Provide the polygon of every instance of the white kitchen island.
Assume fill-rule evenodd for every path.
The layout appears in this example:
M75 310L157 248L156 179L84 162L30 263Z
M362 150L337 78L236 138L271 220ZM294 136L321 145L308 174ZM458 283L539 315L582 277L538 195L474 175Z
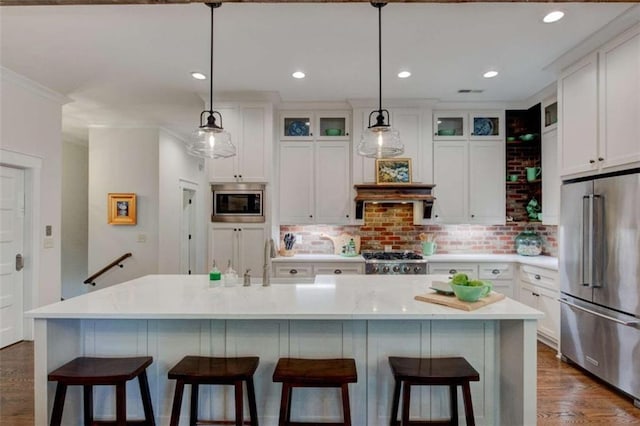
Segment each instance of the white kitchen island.
M56 384L47 382L47 373L77 356L152 356L154 360L148 371L154 411L158 425L168 425L175 382L167 380L167 371L185 355L220 356L259 355L260 364L255 377L258 412L261 426L277 425L281 385L270 380L278 357L350 357L356 360L359 382L350 386L353 425L388 425L393 385L387 359L390 355L419 357L464 356L480 374L480 381L470 384L477 425L536 425L536 320L542 317L541 313L509 298L472 312L468 312L414 300L415 295L427 292L432 279L443 279L437 276L378 276L371 275L317 276L314 284L274 284L269 287L210 287L207 276L151 275L31 311L27 314L35 319L35 425L48 424ZM294 391L293 418L310 421L340 420L339 393L333 389L302 389ZM421 387L412 391L412 417L442 418L447 417L449 400L446 388ZM199 393L201 418L226 416L233 419L233 391L224 387L204 386ZM81 394L78 386L68 391L63 420L64 425L82 424ZM114 406L113 389L98 387L95 391L95 417L113 418ZM129 416L143 417L136 380L129 383L127 394ZM188 390L183 401L181 424L187 424Z

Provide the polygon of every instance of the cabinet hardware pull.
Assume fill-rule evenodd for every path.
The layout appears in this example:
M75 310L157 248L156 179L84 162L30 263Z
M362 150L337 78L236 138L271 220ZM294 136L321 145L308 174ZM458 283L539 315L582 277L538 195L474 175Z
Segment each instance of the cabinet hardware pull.
M235 178L239 177L238 176L234 174L233 177Z
M347 213L346 218L349 218L349 214L348 215Z
M492 274L496 275L500 274L500 270L496 269L493 269L492 272Z
M349 133L347 132L344 134L347 136L349 136Z
M536 296L537 297L541 296L537 293L533 292L532 291L532 295Z
M449 274L456 274L457 272L457 270L455 269L450 269L449 272Z
M589 161L590 164L594 164L595 162L595 160L591 159Z
M334 274L342 274L342 271L340 269L336 269L335 271L334 269Z
M598 161L604 161L604 158L602 157L598 157Z
M288 272L293 275L294 275L298 273L299 272L295 269L292 269Z
M475 215L473 214L470 216L473 218L475 218Z
M313 215L309 215L309 218L313 218Z
M580 310L588 313L617 323L623 325L637 328L640 324L640 322L636 321L627 321L616 318L611 317L600 313L577 305L570 302L564 298L557 299L559 302L568 306L572 308Z
M437 214L434 216L437 218L440 216Z
M242 177L241 173L240 175L237 176L241 179Z
M537 280L540 280L541 278L541 276L537 274L533 277Z
M310 132L309 135L312 136L313 136L313 133Z

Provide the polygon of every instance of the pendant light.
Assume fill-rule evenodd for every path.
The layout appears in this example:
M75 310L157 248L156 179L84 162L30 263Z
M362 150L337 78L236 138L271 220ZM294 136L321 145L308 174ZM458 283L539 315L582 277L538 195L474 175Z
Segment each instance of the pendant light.
M369 127L363 132L361 140L357 148L358 154L366 157L375 158L384 158L395 157L404 153L404 148L399 136L399 132L391 127L390 123L388 110L382 108L382 61L381 10L387 3L372 2L371 5L378 9L379 51L379 107L377 111L372 111L369 116ZM372 118L375 113L375 124L372 124Z
M222 118L221 114L213 109L213 39L214 9L219 7L222 3L205 3L211 9L211 42L210 65L210 95L209 110L202 111L200 115L200 127L194 131L191 138L187 144L187 152L194 156L205 158L226 158L236 155L236 149L231 140L231 136L222 126ZM207 113L206 123L202 120Z

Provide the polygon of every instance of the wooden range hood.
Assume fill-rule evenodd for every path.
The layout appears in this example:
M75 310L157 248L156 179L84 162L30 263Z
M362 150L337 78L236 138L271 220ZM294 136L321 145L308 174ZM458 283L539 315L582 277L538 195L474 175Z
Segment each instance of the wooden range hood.
M354 200L356 204L356 219L360 220L364 219L364 203L413 203L414 218L413 224L420 225L424 219L430 219L435 198L432 194L432 189L436 186L429 184L360 184L354 186L357 195Z

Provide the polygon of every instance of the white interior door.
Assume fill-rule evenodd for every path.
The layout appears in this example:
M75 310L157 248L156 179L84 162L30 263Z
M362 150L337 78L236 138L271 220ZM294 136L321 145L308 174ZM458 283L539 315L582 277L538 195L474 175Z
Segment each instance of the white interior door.
M183 188L182 197L182 214L180 238L181 244L180 257L180 273L185 274L192 274L196 272L195 230L195 191L191 189Z
M23 339L23 275L21 261L23 251L25 206L24 199L24 170L1 166L0 171L0 348L10 345Z

